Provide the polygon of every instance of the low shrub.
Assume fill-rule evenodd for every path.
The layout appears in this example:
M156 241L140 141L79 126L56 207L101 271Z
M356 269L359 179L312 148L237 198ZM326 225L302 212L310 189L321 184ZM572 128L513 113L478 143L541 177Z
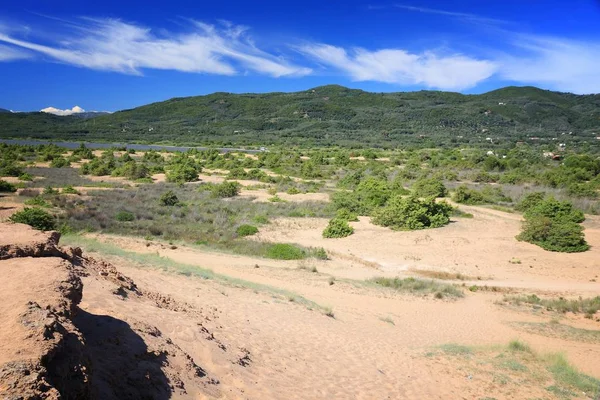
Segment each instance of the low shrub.
M258 233L258 228L252 225L244 224L239 226L236 230L236 234L241 237L250 236L255 234Z
M179 203L179 199L178 198L173 191L169 190L162 195L159 200L159 204L163 206L174 206L178 204Z
M16 189L15 185L3 180L0 180L0 192L16 192L17 189Z
M120 211L115 215L115 219L120 222L130 222L135 220L135 215L130 212L124 211Z
M523 212L527 211L537 205L543 201L546 195L544 192L532 192L524 196L515 206L515 210Z
M54 217L43 209L36 207L30 208L26 207L21 211L17 212L13 214L10 218L11 221L17 223L21 223L29 225L34 228L39 230L46 231L55 229L56 223Z
M30 174L26 172L22 174L18 177L19 180L24 181L33 181L33 176Z
M302 259L306 258L306 254L305 250L291 244L277 243L278 244L273 244L268 247L266 253L267 258L282 260L295 260Z
M66 158L62 157L55 157L50 163L50 167L55 168L60 168L69 167L70 165L70 163Z
M420 199L413 196L406 198L400 196L396 196L390 200L386 206L376 210L373 214L372 223L379 225L389 227L394 230L414 230L440 227L449 223L449 217L453 209L450 205L445 202L436 203L435 198Z
M324 238L341 238L349 236L354 233L354 228L349 225L347 220L335 218L330 220L328 226L324 230L322 234Z
M215 197L226 198L234 197L240 194L241 186L238 182L232 181L227 181L213 186L212 185L211 191Z
M582 226L575 222L567 220L555 219L543 216L529 217L524 221L522 232L516 237L518 241L523 241L538 245L544 249L549 251L573 253L587 251L590 247L585 240Z

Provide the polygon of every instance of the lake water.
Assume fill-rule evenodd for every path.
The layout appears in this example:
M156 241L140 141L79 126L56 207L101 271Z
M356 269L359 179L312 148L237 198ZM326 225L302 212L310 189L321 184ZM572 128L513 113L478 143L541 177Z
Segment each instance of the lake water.
M75 149L79 147L81 143L84 143L85 146L91 149L104 149L113 147L117 147L143 151L151 150L162 151L177 151L184 152L190 149L204 150L208 150L208 147L195 147L177 146L155 145L133 144L117 143L78 142L68 142L45 140L21 139L0 139L0 143L23 145L44 145L53 144L57 146L69 149ZM229 152L242 152L254 154L262 152L262 150L255 150L232 148L215 148L219 151L224 153Z

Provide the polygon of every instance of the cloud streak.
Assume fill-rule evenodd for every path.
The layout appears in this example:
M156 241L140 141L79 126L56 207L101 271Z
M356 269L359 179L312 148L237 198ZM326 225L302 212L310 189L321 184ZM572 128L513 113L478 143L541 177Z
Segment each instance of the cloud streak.
M25 51L8 46L0 45L0 62L14 61L21 59L26 59L31 57L31 55Z
M294 65L281 58L257 48L246 34L246 28L227 24L223 28L193 21L190 32L158 36L149 28L112 19L84 19L85 26L79 25L76 29L71 28L70 35L67 39L55 44L42 44L32 41L19 39L0 32L0 40L15 47L28 50L63 63L92 69L110 71L136 75L142 75L144 69L178 70L183 72L225 75L234 75L246 70L275 77L307 75L310 69Z
M298 49L304 54L318 62L334 68L346 74L354 81L375 81L403 85L421 85L431 88L450 90L461 90L470 88L493 75L497 68L496 63L486 60L480 60L459 54L449 55L440 55L430 51L419 54L415 54L399 49L386 49L371 51L360 48L356 48L349 51L343 48L325 44L307 44Z
M600 41L577 41L543 36L525 35L516 35L513 42L515 53L501 57L502 67L499 74L501 78L512 81L539 85L556 90L578 93L600 93L600 69L597 64L600 59Z

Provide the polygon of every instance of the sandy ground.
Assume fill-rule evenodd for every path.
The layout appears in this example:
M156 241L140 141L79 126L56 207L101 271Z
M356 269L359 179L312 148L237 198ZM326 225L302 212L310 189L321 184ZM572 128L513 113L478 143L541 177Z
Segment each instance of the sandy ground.
M544 289L557 292L587 295L597 295L600 291L600 217L588 216L588 220L584 223L586 239L592 247L588 252L570 254L548 252L534 245L515 240L515 236L520 232L520 215L482 208L462 206L462 209L475 215L472 219L458 218L445 228L407 232L396 232L371 224L369 218L361 217L359 222L351 222L356 233L344 239L323 239L321 234L328 221L324 219L290 218L277 220L263 228L256 237L257 240L291 242L309 246L322 246L328 251L361 259L376 264L381 271L398 274L402 274L414 270L429 270L460 273L482 279L479 283L514 287Z

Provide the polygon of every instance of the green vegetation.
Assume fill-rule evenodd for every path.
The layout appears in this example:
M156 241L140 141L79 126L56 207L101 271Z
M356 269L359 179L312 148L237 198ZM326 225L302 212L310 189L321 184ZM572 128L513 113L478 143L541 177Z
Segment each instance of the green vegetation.
M236 230L237 235L241 237L250 236L255 234L258 233L258 228L255 226L247 224L244 224L239 226Z
M175 193L173 191L169 190L168 190L161 196L159 200L159 204L163 206L174 206L179 204L179 200Z
M521 207L528 207L524 214L525 220L522 231L517 237L518 240L525 241L539 246L549 251L566 252L580 252L588 250L589 246L585 240L583 228L579 223L584 221L584 214L580 210L576 210L570 202L561 202L551 198L535 202L535 198L526 199L527 203L521 205Z
M283 243L275 243L277 244L272 244L267 248L266 257L269 258L281 260L296 260L303 259L307 257L306 251L298 247L291 244Z
M115 216L115 220L121 222L130 222L135 220L136 219L134 214L130 212L126 211L119 211Z
M224 198L228 198L238 196L241 190L241 186L238 182L232 181L228 181L218 184L216 184L211 188L212 192L215 197Z
M496 187L486 186L481 190L471 189L465 185L461 185L456 188L452 196L452 200L458 203L471 205L486 204L495 204L503 202L510 202L511 200L502 193L501 189Z
M16 192L17 189L16 189L15 185L0 179L0 192Z
M306 147L339 145L349 147L375 147L392 148L403 146L426 148L443 148L471 146L484 148L501 147L519 140L545 144L562 133L574 132L570 135L558 136L569 146L591 140L598 127L596 118L599 108L596 95L577 95L547 91L531 87L509 87L478 95L430 91L387 93L373 93L331 85L293 93L236 94L224 93L173 99L111 114L97 116L92 120L71 116L61 117L43 113L0 113L0 137L30 137L80 140L84 136L88 140L143 142L161 143L167 141L180 144L204 142L210 144L264 145L281 144L287 146L302 145ZM490 156L486 167L495 172L508 165L501 157ZM381 155L371 150L364 150L362 155L369 161ZM306 162L306 174L309 178L319 171ZM567 165L588 167L590 163L580 162ZM486 136L494 138L494 142L486 141Z
M395 230L414 230L440 227L449 223L449 216L453 208L448 204L444 202L437 203L434 198L424 199L419 199L415 197L404 198L400 196L396 196L390 200L386 206L375 211L372 220L374 224L385 226Z
M433 294L435 298L451 297L456 298L464 296L463 292L457 287L453 285L437 282L433 280L425 280L413 278L411 277L402 279L397 277L395 278L389 278L380 277L370 280L375 284L383 287L390 288L403 293L422 294L422 295Z
M349 225L347 220L336 218L329 220L328 226L324 230L322 234L324 238L341 238L349 236L354 233L354 228Z
M54 230L56 226L56 222L54 217L43 209L36 207L29 208L25 207L24 209L13 214L10 218L11 222L27 224L36 229L44 231Z
M71 185L66 185L61 191L62 194L72 194L79 195L80 193Z
M548 311L553 311L559 313L564 313L568 312L575 313L583 313L587 315L592 316L600 310L600 295L593 298L587 298L567 299L562 297L556 298L541 298L534 294L525 296L524 295L516 296L504 296L503 303L519 306L524 304L538 308L542 307Z
M444 185L441 181L435 178L428 178L426 179L421 179L416 181L412 188L413 190L413 194L418 197L445 197L447 193L446 187Z

